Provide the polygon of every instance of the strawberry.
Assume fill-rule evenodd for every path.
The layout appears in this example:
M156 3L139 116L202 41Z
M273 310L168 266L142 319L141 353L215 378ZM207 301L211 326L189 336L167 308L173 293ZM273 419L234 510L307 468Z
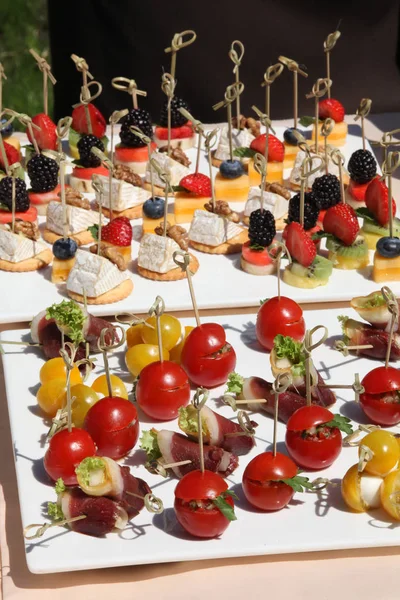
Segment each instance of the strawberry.
M365 202L365 197L366 191L370 183L370 181L361 184L354 181L351 178L349 184L347 188L347 191L351 197L355 200L359 202Z
M313 241L301 225L299 222L292 222L285 228L286 245L292 257L304 267L309 267L315 259L317 252L316 247Z
M132 227L128 218L121 216L123 217L118 217L109 222L108 224L102 227L102 233L101 231L102 240L116 246L130 246L132 239Z
M43 113L41 113L36 115L32 118L32 122L40 128L40 130L33 128L34 136L40 149L43 150L47 149L56 150L57 148L57 143L56 126L50 117ZM32 144L32 140L28 130L26 131L29 140Z
M9 166L13 165L15 163L19 162L19 152L10 144L5 141L3 141L4 146ZM0 155L0 168L4 170L5 170L5 166L3 160L1 152Z
M378 223L383 227L387 227L389 222L389 195L387 186L378 178L374 178L368 185L365 195L365 202L366 206ZM392 199L392 211L393 217L395 217L396 211L396 204L394 199Z
M338 100L330 98L325 98L319 102L319 118L322 119L332 118L336 123L340 123L344 120L345 110L342 104Z
M88 105L91 123L92 125L93 133L96 137L101 138L105 135L106 129L106 123L105 119L99 110L95 106L94 104L89 103ZM72 113L72 128L80 134L89 134L84 106L75 107Z
M269 134L268 141L268 160L271 162L283 162L285 150L282 142L272 134ZM250 148L263 155L265 152L266 134L260 134L251 142Z
M352 207L344 203L340 203L327 210L323 222L324 231L333 235L341 241L344 245L349 246L353 244L359 232L359 225L356 213Z
M211 182L209 177L201 173L195 173L186 176L180 181L179 186L184 188L190 192L195 194L199 196L211 196Z

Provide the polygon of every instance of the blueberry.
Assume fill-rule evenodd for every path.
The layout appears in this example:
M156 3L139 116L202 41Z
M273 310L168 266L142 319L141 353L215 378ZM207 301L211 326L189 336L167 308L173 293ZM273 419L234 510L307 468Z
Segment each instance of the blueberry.
M380 255L386 258L395 258L400 256L400 239L397 237L383 237L378 240L376 247Z
M164 214L164 206L165 202L163 198L158 197L154 197L149 199L144 202L143 207L143 211L144 215L148 218L155 219L161 218Z
M53 253L56 258L62 260L66 260L71 258L75 256L78 246L74 240L70 238L60 238L54 242L53 247Z
M11 122L8 126L1 130L1 134L3 138L7 138L11 136L14 130L12 123ZM4 118L1 121L2 124L6 122L8 120Z
M229 179L235 179L240 177L244 172L244 168L242 163L238 160L226 160L221 163L220 168L220 172L223 177Z
M293 132L296 131L300 133L298 129L294 128L289 128L284 131L284 140L287 144L295 146L299 143Z

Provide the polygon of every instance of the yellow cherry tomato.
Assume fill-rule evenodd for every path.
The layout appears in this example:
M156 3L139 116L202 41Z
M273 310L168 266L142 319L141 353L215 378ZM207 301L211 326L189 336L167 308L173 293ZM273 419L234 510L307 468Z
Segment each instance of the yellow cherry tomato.
M67 371L64 360L60 357L56 357L48 360L42 367L39 374L41 384L43 384L53 379L61 379L66 378ZM82 382L82 377L78 368L74 366L71 371L70 378L71 385L77 384Z
M71 413L72 421L75 427L82 427L86 415L88 411L100 398L93 388L83 384L78 384L71 387L71 399L72 397Z
M110 375L112 387L112 395L120 397L128 400L128 393L126 387L124 383L119 377L114 375ZM108 396L109 394L106 376L105 374L98 377L92 384L92 389L96 391L96 392L105 396Z
M137 377L145 366L160 359L158 346L149 344L139 344L127 350L125 357L126 365L130 373L135 377ZM169 360L169 352L163 347L163 360Z
M126 340L128 348L135 346L135 345L143 343L142 334L143 325L141 322L140 324L136 324L129 327L126 332Z
M36 399L41 409L49 418L54 418L58 410L66 406L66 383L65 379L52 379L41 385L37 393Z
M181 357L184 344L189 334L194 328L193 326L185 326L185 329L184 336L180 342L173 348L171 349L170 354L170 360L179 364L181 363Z
M388 431L380 430L375 430L364 437L361 441L359 449L359 454L363 446L369 449L373 454L372 459L366 462L365 471L370 474L384 477L390 472L397 467L400 459L400 446L395 436Z
M168 351L175 347L179 342L182 336L182 326L180 322L176 317L164 313L160 318L161 334L163 347ZM147 318L145 322L152 327L149 327L143 324L142 333L142 341L146 344L158 345L158 342L156 320L155 316Z
M400 521L400 470L396 470L386 476L381 487L381 499L382 505L386 512L396 521Z
M342 480L341 489L343 499L349 508L358 512L365 512L371 509L379 507L381 503L380 492L383 480L381 477L374 476L367 473L358 471L358 464L351 467L346 473Z

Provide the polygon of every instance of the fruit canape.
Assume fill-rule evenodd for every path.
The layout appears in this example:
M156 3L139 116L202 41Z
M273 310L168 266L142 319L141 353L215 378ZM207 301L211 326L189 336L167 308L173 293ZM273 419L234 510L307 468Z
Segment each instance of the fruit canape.
M273 241L276 233L275 220L273 214L268 210L261 208L251 212L248 233L249 241L242 245L241 268L246 272L253 275L267 275L276 271L277 265L277 261L271 256L269 248Z
M135 126L141 129L142 132L152 140L153 136L152 122L150 114L145 109L137 108L132 108L129 112L121 121L120 138L122 142L115 147L115 163L130 167L134 173L141 175L145 175L148 158L148 149L146 143L144 142L131 131L130 127ZM151 144L152 149L156 149L156 145L153 141Z
M34 154L31 159L27 162L26 167L30 182L31 187L28 191L29 198L31 205L36 207L39 215L46 215L47 208L50 202L59 200L60 186L58 181L59 167L56 160L43 154Z
M74 162L74 167L70 179L70 185L79 191L87 193L93 193L94 189L92 185L92 175L101 175L108 176L108 170L102 164L102 160L91 151L94 147L104 152L105 148L103 142L98 138L92 134L84 134L80 139L77 146L79 154L79 159Z
M56 125L49 116L43 113L41 113L32 117L32 123L38 127L36 128L27 128L26 132L30 145L25 146L25 165L27 163L36 151L35 143L40 151L47 150L57 150L57 134Z
M313 185L316 179L326 174L326 163L322 164L318 159L318 155L312 152L310 153L300 150L297 155L293 168L290 175L289 181L290 188L294 191L298 191L301 183L301 169L305 159L309 155L311 155L313 162L312 170L315 171L308 176L308 187L306 191L311 191ZM332 149L328 149L328 173L337 177L339 173L338 167L332 160L330 154ZM348 178L346 174L343 174L344 185L348 184ZM316 170L316 168L320 163L320 168Z
M110 218L111 212L114 217L126 217L129 219L136 219L142 217L142 208L144 203L151 198L151 193L143 188L142 180L140 176L133 172L131 168L125 165L119 164L114 168L113 172L111 192L111 207L108 201L107 206L102 205L102 212ZM110 198L109 177L99 176L100 181L102 182L104 198ZM97 203L99 203L100 190L95 190Z
M332 273L333 265L331 261L321 256L318 256L315 244L301 225L296 222L292 222L287 227L285 231L285 242L292 258L292 262L286 266L283 275L283 281L288 284L297 287L311 289L328 283L329 278Z
M373 262L372 278L375 282L392 281L398 281L400 277L400 239L395 237L394 224L394 215L396 207L392 195L392 175L398 167L400 163L400 154L397 152L389 152L382 166L383 177L386 177L388 182L388 201L386 205L385 201L378 207L382 212L388 214L388 224L389 234L382 237L377 241ZM375 196L372 201L374 206ZM374 180L371 185L374 185Z
M4 151L5 151L6 159L9 167L13 166L20 162L20 153L16 150L17 149L5 140L6 138L2 135ZM2 153L0 153L0 179L6 176L6 164L5 166ZM18 170L16 165L14 168L16 176L23 180L24 180L25 176L24 170L21 165Z
M377 244L380 239L389 237L389 191L385 183L376 177L371 182L367 184L367 189L365 195L365 208L358 208L357 215L363 219L363 223L360 231L364 238L370 250L376 250ZM396 238L400 235L400 220L395 218L396 210L396 204L394 199L392 199L393 223L393 233Z
M249 150L251 144L257 135L258 136L260 132L260 125L255 119L249 118L251 119L243 119L243 125L242 129L232 128L232 137L233 153L235 157L240 159L245 169L247 169L251 158ZM230 159L229 132L228 126L221 127L217 148L212 153L212 164L216 167L220 168L221 164ZM251 127L249 127L249 121Z
M342 202L332 207L327 210L323 220L324 233L320 232L320 237L327 236L326 246L328 250L328 259L332 261L334 267L341 269L361 269L365 267L369 264L369 254L367 245L364 238L360 233L360 229L356 213L350 206Z
M12 272L22 272L35 271L45 267L50 264L53 258L52 252L45 243L41 241L38 227L34 222L15 221L14 228L10 225L0 225L0 270Z
M176 223L189 223L193 220L194 215L197 210L205 210L204 205L210 202L212 194L211 185L211 181L208 176L201 173L193 173L182 178L177 186L174 203L174 214Z
M95 241L99 241L104 246L114 250L124 258L126 265L131 261L131 247L133 231L130 221L126 216L119 216L114 218L105 225L101 227L101 238L99 238L99 225L97 224L89 227L89 231Z
M169 179L170 187L178 186L182 178L190 174L189 168L178 162L171 157L166 153L159 153L152 153L152 161L156 162L160 169L166 173ZM150 168L150 162L146 163L145 173L144 188L149 191L151 191L151 180L153 177L153 183L154 195L164 195L166 185L164 181L160 176L157 170ZM171 188L169 195L173 196L175 191Z
M74 108L72 114L72 124L69 130L69 135L68 139L69 143L69 149L71 157L76 160L79 159L78 142L82 136L90 133L88 128L84 105L81 105ZM86 104L86 107L89 112L92 128L92 132L103 144L106 151L108 144L108 139L106 135L106 121L103 115L93 103Z
M278 138L271 134L268 134L268 146L266 151L266 134L261 134L250 143L250 150L253 156L257 153L264 155L266 154L268 159L267 170L267 182L272 183L276 182L282 184L283 180L283 164L285 153L284 145ZM250 160L248 169L250 184L252 186L256 186L260 184L261 178L254 167L254 161Z
M196 137L192 124L186 117L182 115L179 109L183 108L189 111L190 109L187 102L174 95L170 103L171 116L170 121L170 147L174 148L178 147L184 150L190 149L194 146ZM159 123L155 128L154 135L154 140L158 147L166 146L168 141L168 100L165 100L160 116Z
M143 205L142 212L142 224L143 234L150 233L154 233L156 227L161 224L164 214L164 207L165 199L158 196L149 198ZM167 215L167 222L170 227L174 226L176 223L176 219L174 213L168 212Z
M21 178L17 177L15 179L16 192L15 201L15 219L27 222L37 223L37 209L33 206L31 206L25 182ZM4 176L0 181L0 223L5 225L12 223L12 178L9 176Z

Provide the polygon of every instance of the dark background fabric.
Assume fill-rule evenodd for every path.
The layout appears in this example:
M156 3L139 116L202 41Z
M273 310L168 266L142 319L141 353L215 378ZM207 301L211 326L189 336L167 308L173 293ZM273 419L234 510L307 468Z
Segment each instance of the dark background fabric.
M245 44L245 54L240 72L245 88L242 98L243 111L249 115L251 104L264 107L264 90L261 85L266 67L276 62L279 54L285 55L308 67L309 79L299 78L299 114L313 114L313 101L305 98L317 78L325 76L325 57L322 43L330 32L334 31L340 19L342 35L332 53L333 96L342 101L348 113L354 113L362 97L372 97L374 112L400 111L400 75L396 60L400 55L398 47L399 2L391 0L306 0L202 0L198 2L179 0L71 0L64 2L49 0L50 33L53 71L58 81L55 87L55 118L71 114L71 105L79 101L81 78L69 56L73 53L86 58L93 76L103 84L103 95L95 102L107 118L113 110L132 106L128 94L112 89L111 79L116 76L134 77L140 89L148 91L147 99L139 99L140 106L148 109L157 123L164 96L160 86L162 69L170 70L170 55L164 54L175 32L193 28L198 35L194 44L178 52L176 94L187 101L195 117L205 122L226 120L226 113L215 114L211 106L222 99L226 86L234 81L233 64L227 55L234 38ZM273 85L271 93L271 117L275 119L292 117L292 74L286 69Z

